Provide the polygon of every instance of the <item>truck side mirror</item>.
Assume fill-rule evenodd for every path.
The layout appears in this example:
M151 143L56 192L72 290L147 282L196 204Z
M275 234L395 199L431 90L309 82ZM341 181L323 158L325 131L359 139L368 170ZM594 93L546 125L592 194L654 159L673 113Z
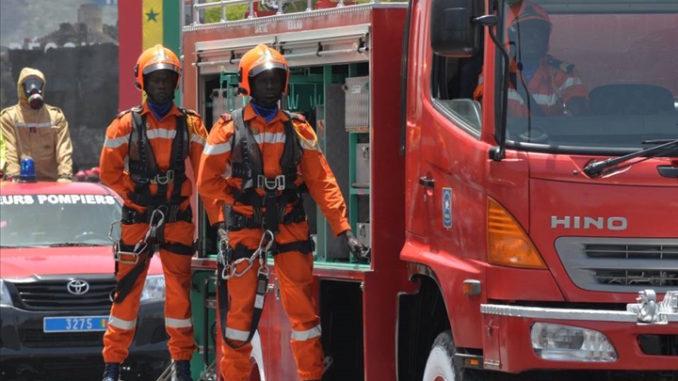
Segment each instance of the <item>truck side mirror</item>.
M482 15L483 5L483 0L433 0L431 11L431 43L434 53L443 56L465 58L471 57L480 51L482 47L482 25L473 19Z

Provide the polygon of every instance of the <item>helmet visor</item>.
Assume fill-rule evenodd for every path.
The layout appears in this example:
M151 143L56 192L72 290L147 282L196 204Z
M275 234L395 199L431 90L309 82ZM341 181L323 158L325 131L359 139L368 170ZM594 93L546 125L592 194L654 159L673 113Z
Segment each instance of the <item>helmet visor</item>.
M178 74L179 74L179 68L176 66L172 64L163 62L158 62L160 63L156 63L149 65L147 65L143 70L143 75L146 75L152 72L160 70L170 70Z
M270 61L266 61L254 67L250 71L249 76L254 77L259 74L265 71L277 69L287 71L287 65L281 63Z

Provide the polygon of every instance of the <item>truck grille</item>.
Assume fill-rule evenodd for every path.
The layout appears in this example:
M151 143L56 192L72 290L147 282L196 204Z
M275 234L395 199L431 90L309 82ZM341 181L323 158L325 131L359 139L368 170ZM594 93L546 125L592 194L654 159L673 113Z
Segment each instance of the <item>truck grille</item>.
M33 280L25 282L13 282L12 284L16 289L20 306L26 310L39 311L87 311L98 310L107 311L111 305L109 294L114 288L116 283L114 278L110 276L96 278L88 277L70 277ZM90 289L82 295L75 295L68 291L67 284L74 279L86 280Z
M641 349L646 355L663 356L678 356L678 335L666 335L647 334L638 336L638 342Z
M650 288L660 292L678 288L678 239L647 239L572 237L563 237L556 240L556 250L570 277L576 285L584 289L599 291L636 292L643 289Z

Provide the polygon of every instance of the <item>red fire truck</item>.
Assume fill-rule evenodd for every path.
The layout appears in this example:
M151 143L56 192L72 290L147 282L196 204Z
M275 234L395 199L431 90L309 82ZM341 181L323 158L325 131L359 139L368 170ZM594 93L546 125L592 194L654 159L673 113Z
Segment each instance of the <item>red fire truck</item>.
M183 103L204 115L208 127L221 114L244 104L237 92L238 61L244 52L262 42L284 52L292 69L291 85L282 106L305 115L312 124L346 198L353 230L371 249L371 258L353 258L333 235L310 199L306 204L316 245L314 271L324 350L333 359L324 380L467 380L518 374L522 377L626 377L633 380L678 379L678 82L676 38L678 3L672 0L532 0L548 23L548 55L537 62L560 81L542 77L550 94L531 84L536 75L520 52L522 43L536 37L515 27L517 7L528 6L521 0L413 0L408 3L354 3L226 0L185 2L183 20ZM216 237L203 215L200 224L201 249L194 261L193 303L196 337L200 349L192 363L196 378L215 379L213 366L220 338L215 317ZM280 302L277 282L273 273L252 356L252 380L294 380L297 376L289 344L290 328ZM584 108L572 109L562 94L569 85L578 85ZM240 3L244 19L230 19ZM516 101L524 112L513 110Z

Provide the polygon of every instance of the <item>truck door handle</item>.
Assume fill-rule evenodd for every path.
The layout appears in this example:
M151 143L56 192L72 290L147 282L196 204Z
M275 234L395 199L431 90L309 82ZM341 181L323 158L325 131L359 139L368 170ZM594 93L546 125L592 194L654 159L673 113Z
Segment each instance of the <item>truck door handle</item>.
M656 167L660 175L664 177L673 178L678 178L678 167L674 166L666 165L661 165Z
M419 178L419 184L427 188L433 188L435 184L435 180L432 178L427 176L423 176Z

